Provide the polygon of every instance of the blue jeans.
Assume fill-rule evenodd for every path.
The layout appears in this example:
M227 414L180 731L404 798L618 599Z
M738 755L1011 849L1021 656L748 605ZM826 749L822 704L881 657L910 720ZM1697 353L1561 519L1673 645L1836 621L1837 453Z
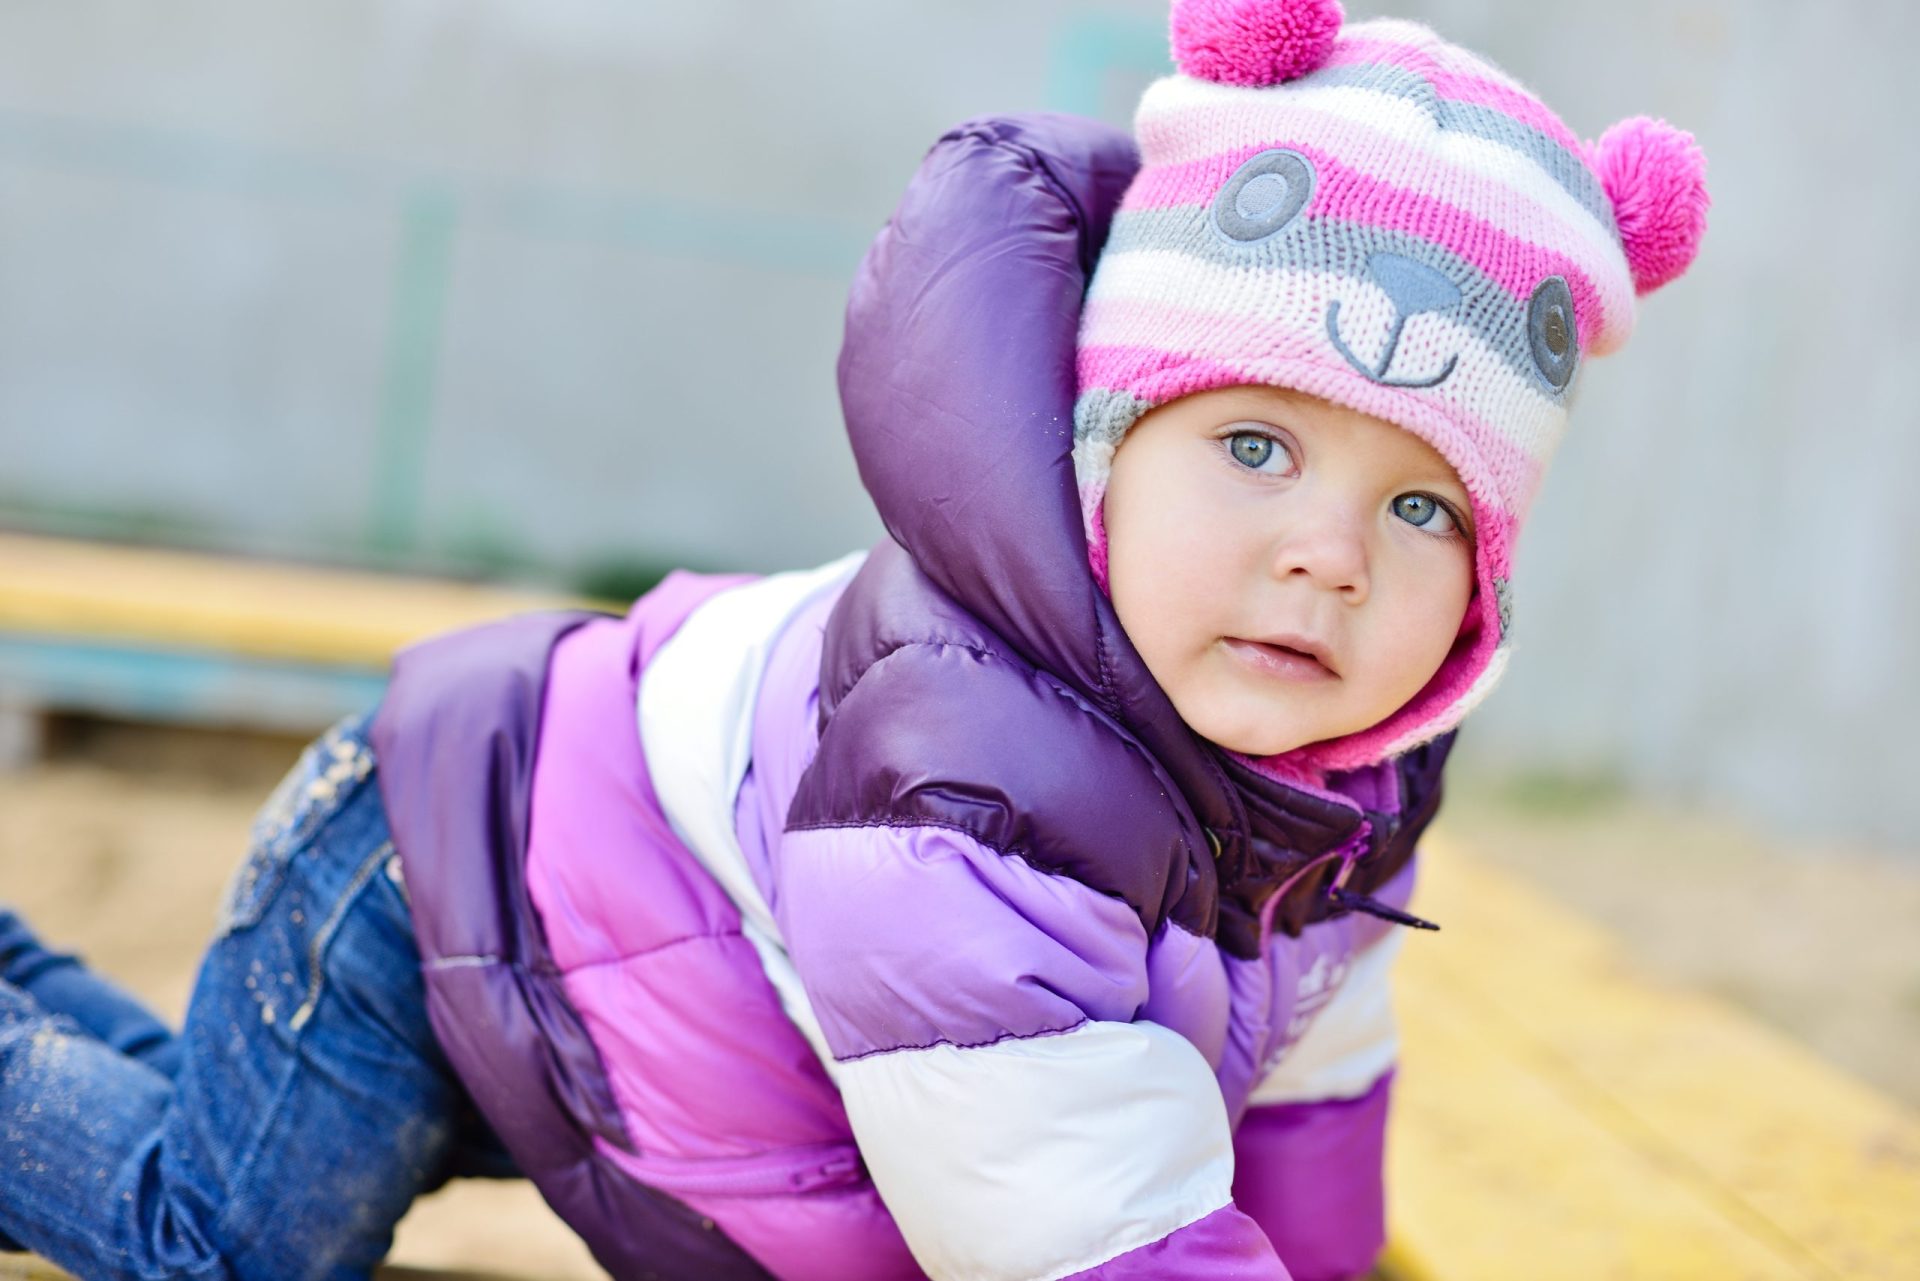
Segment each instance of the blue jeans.
M366 737L368 716L340 723L309 747L256 819L250 850L229 889L214 941L203 959L183 1029L177 1037L129 997L63 954L46 950L13 914L0 909L0 1234L85 1278L364 1278L388 1251L393 1227L415 1197L457 1174L508 1177L516 1172L447 1064L427 1020L417 946Z

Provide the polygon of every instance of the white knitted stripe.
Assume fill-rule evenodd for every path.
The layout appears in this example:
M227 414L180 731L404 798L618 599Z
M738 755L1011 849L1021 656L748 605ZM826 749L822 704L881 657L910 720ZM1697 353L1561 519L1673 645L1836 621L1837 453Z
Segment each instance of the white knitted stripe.
M1217 1081L1197 1049L1178 1034L1153 1023L1089 1022L1070 1032L965 1048L943 1045L869 1055L841 1063L839 1081L856 1138L882 1195L921 1267L937 1281L1002 1281L1067 1277L1164 1237L1230 1204L1233 1169L1230 1127Z
M1117 447L1113 441L1102 439L1083 439L1076 442L1072 454L1085 531L1091 541L1095 532L1091 527L1091 514L1098 506L1110 479L1111 462Z
M1406 181L1404 147L1443 172L1421 180L1434 196L1526 243L1550 247L1581 264L1598 294L1603 312L1601 329L1615 346L1632 322L1635 304L1631 273L1616 234L1522 152L1476 135L1436 128L1431 115L1420 104L1393 93L1353 85L1293 87L1283 94L1249 94L1245 89L1170 76L1151 87L1142 105L1157 143L1149 152L1156 169L1202 160L1234 146L1294 138L1308 140L1370 178L1393 186ZM1497 203L1471 197L1445 176L1446 168L1498 186ZM1220 117L1230 109L1239 117L1228 129Z

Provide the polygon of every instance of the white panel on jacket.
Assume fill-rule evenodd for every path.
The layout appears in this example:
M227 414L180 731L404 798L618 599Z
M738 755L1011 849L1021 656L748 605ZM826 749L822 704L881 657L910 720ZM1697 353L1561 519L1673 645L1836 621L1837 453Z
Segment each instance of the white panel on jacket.
M719 593L695 608L654 655L641 677L635 714L648 770L664 814L675 832L742 913L744 935L754 947L788 1017L805 1036L831 1075L836 1065L766 900L750 870L735 827L735 803L751 761L753 720L761 683L775 644L785 625L819 594L853 576L867 556L862 550L815 569L775 574Z
M1230 1204L1233 1165L1228 1119L1215 1076L1193 1044L1157 1023L1092 1021L1070 1031L963 1048L947 1045L875 1053L841 1063L839 1083L863 1157L918 1263L936 1281L1003 1281L1067 1277L1161 1238Z
M1356 1098L1364 1094L1394 1064L1398 1053L1398 1036L1390 999L1390 968L1405 941L1405 929L1394 929L1354 956L1342 985L1280 1060L1257 1084L1249 1099L1250 1106Z

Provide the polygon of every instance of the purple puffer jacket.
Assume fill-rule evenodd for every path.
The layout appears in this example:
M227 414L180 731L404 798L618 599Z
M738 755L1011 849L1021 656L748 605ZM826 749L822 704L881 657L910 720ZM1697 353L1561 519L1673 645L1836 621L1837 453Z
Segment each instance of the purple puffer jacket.
M731 1277L1334 1277L1364 1272L1380 1242L1379 1149L1388 1081L1383 1069L1315 1102L1267 1089L1384 924L1408 889L1413 843L1436 809L1448 740L1317 787L1281 782L1195 738L1146 672L1088 571L1070 460L1074 333L1083 286L1136 159L1126 135L1088 122L1052 117L974 121L936 144L855 282L841 367L842 397L860 471L892 535L858 570L769 615L743 604L781 594L781 583L675 575L623 618L535 615L433 642L403 654L374 730L382 786L412 895L435 1030L475 1099L524 1168L615 1277ZM649 689L662 701L717 633L715 619L770 619L778 625L743 661L753 697L731 711L754 763L717 790L733 821L717 837L698 825L699 781L645 734Z

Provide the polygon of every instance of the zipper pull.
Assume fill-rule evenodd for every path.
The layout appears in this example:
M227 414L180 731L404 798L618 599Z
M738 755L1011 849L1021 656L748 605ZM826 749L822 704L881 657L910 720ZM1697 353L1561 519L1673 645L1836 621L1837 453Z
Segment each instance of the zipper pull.
M858 1180L864 1169L862 1159L856 1152L832 1158L815 1169L798 1172L791 1177L791 1183L795 1190L803 1192L852 1183Z
M1328 890L1322 892L1329 895L1347 882L1357 861L1367 850L1371 827L1364 818L1354 836L1340 846L1314 857L1293 872L1267 897L1258 914L1258 945L1263 955L1271 936L1273 917L1280 902L1295 883L1323 864L1337 858L1341 861Z
M1356 833L1339 849L1340 866L1325 892L1330 896L1343 891L1354 870L1357 860L1368 851L1372 828L1368 820L1362 819Z
M1362 912L1393 923L1414 928L1439 931L1440 925L1375 900L1363 894L1336 887L1329 891L1329 897L1337 904L1350 910Z

